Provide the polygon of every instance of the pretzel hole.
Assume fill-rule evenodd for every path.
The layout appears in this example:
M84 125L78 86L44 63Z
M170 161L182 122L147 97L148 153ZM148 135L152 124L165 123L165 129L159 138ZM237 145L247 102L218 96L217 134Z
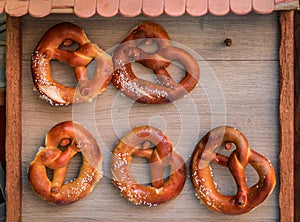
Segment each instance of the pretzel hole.
M210 167L211 165L211 170L215 186L220 193L224 195L234 195L237 193L237 189L235 181L229 170L226 166L222 166L227 164L225 163L221 163L221 159L219 163L212 161L211 162ZM235 144L232 143L230 149L228 149L228 144L223 144L216 149L215 148L215 152L219 154L224 156L229 157L230 155L236 148Z
M46 168L46 174L49 180L52 181L53 177L53 170L47 167Z
M78 177L78 173L79 173L82 162L82 157L81 153L77 153L70 161L67 166L67 170L66 175L64 179L64 184L72 181ZM53 178L53 174L54 170L47 167L46 168L47 177L48 177L51 182Z
M151 185L150 170L149 165L149 161L145 158L143 157L133 156L132 162L130 166L130 170L133 177L137 182L138 183L144 186L149 186Z
M236 195L237 191L237 187L235 181L227 167L223 167L217 164L212 162L210 166L211 166L211 170L215 186L219 192L223 195Z
M157 83L157 80L153 72L153 70L149 69L138 63L131 63L131 67L133 71L136 76L136 77L141 79L146 80L153 83Z
M79 152L72 158L67 166L67 171L65 179L65 183L69 182L77 178L80 170L80 168L82 164L82 154Z
M134 156L132 160L132 162L130 166L130 170L133 177L137 182L138 183L144 186L152 186L152 179L150 173L150 165L149 160L143 157ZM164 167L163 174L163 180L165 183L168 179L171 172L169 164L168 166Z
M132 70L136 76L138 78L149 81L155 83L161 83L158 77L153 71L152 69L147 68L140 64L133 62L135 63L131 63L131 66ZM168 67L166 69L170 75L176 82L180 82L184 77L186 75L186 71L184 67L180 63L176 61L172 61Z
M75 77L73 68L67 64L64 63L59 61L53 60L50 62L52 78L57 82L65 86L70 87L75 87L77 86L77 82Z
M249 187L251 187L256 184L259 180L259 176L255 169L249 164L248 165L245 169L246 180L248 188Z
M86 67L87 77L90 81L94 76L97 70L98 63L96 59L93 59Z
M237 191L237 186L235 181L228 168L226 167L221 166L213 162L211 162L210 167L211 165L211 170L214 182L217 189L221 194L226 195L236 195ZM245 173L247 187L249 188L256 184L259 180L259 176L255 169L249 164L248 164L246 168L244 170L244 175ZM224 154L225 152L221 153Z

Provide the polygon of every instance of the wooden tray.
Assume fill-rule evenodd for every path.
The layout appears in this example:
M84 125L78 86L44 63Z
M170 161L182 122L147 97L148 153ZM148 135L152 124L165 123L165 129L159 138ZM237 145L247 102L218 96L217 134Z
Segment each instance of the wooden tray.
M121 96L111 83L107 89L94 103L64 107L53 107L41 100L33 90L30 68L30 56L43 33L53 25L63 21L70 21L82 27L90 39L107 51L119 43L134 25L150 18L141 16L129 19L117 16L110 19L95 17L88 19L80 19L72 15L52 15L38 20L27 16L19 19L8 17L7 26L7 115L8 120L6 145L7 175L7 221L42 221L52 220L62 221L70 219L74 221L93 220L132 221L165 220L169 221L194 220L198 219L216 221L224 218L228 221L240 220L245 221L273 221L279 219L283 221L292 221L294 211L293 200L293 151L293 12L280 12L280 27L277 13L265 16L252 14L242 17L231 15L220 17L207 16L199 18L184 16L177 18L163 16L151 19L159 23L166 28L172 40L192 50L196 55L201 67L201 78L199 86L187 97L172 104L149 106L134 103L129 99ZM277 185L271 196L255 210L245 215L232 217L214 213L208 210L195 198L189 178L179 197L168 203L155 207L137 207L124 200L110 182L109 167L110 153L119 137L127 133L130 127L149 124L163 129L173 143L174 147L182 154L188 164L189 156L199 139L214 126L225 124L237 127L246 135L252 148L269 158L275 167L277 174ZM99 141L104 158L104 177L88 197L72 205L65 207L56 207L39 199L27 183L27 171L28 165L43 142L45 134L56 123L71 119L76 120L87 127ZM233 193L232 181L226 172L216 169L216 179L222 192ZM52 70L63 70L70 71L70 68L56 62ZM249 183L253 182L257 176L250 168L248 173ZM234 44L230 47L226 47L223 42L226 37L232 38ZM136 170L145 170L140 163Z

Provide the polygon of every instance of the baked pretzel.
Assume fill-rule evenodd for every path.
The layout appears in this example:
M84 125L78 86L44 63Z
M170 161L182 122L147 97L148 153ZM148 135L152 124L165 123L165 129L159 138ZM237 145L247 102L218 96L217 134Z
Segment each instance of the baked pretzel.
M184 160L176 151L172 149L172 145L166 136L159 130L155 128L147 126L141 126L134 129L121 139L112 152L111 164L112 182L125 198L136 205L143 205L154 206L168 201L176 197L181 191L185 183L186 175L186 166ZM131 174L130 167L133 157L134 156L144 157L149 160L150 166L150 172L152 179L151 185L143 185L138 183ZM170 166L170 174L167 180L164 183L163 176L163 169L168 166Z
M166 31L158 24L151 22L143 22L133 29L130 33L114 51L113 58L114 71L112 81L116 88L129 97L140 103L153 104L158 104L172 102L190 92L197 84L200 77L200 71L197 61L186 51L171 44L170 39ZM159 84L146 80L137 77L132 70L131 63L133 61L153 70L156 75ZM175 60L179 62L183 65L186 72L185 77L178 83L173 79L166 69L172 60ZM142 46L149 45L154 45L155 42L158 48L155 52L147 52L142 49Z
M102 156L96 140L84 127L71 121L70 121L60 123L55 126L47 133L45 141L45 147L40 149L33 160L30 164L28 174L28 179L34 191L43 199L58 205L66 205L78 201L90 193L96 184L103 176L102 169ZM66 176L67 166L72 157L78 153L82 153L82 164L78 176L74 180L67 182L64 181ZM52 182L47 175L47 167L53 170ZM60 147L65 147L64 151L61 151Z
M271 193L276 183L276 178L274 170L269 160L263 156L251 149L245 136L235 128L227 127L217 127L206 134L196 146L191 157L190 166L190 177L197 197L203 201L209 209L225 214L236 215L246 213L253 209L264 201ZM210 165L211 161L229 169L237 185L237 191L236 195L227 196L220 193L215 186L212 176ZM244 170L249 163L257 172L259 176L259 181L250 188L247 187L245 174ZM219 148L231 149L232 142L236 147L229 157L217 152Z
M34 51L31 60L31 64L32 76L35 88L46 101L53 105L66 105L76 103L90 102L100 93L105 90L111 79L113 71L111 57L104 52L95 44L91 43L82 29L76 25L65 22L63 23L59 23L48 30L41 39ZM78 83L78 87L69 87L61 84L53 79L51 72L50 64L51 60L57 60L65 63L74 68L75 77ZM96 59L97 63L96 73L89 81L86 66L94 59ZM74 52L66 50L60 49L61 44L67 47L73 44L75 41L79 46Z

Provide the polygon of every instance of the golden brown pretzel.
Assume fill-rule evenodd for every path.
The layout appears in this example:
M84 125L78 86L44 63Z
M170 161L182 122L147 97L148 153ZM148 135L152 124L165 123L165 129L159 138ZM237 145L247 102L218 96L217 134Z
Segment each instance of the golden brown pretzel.
M155 128L147 126L141 126L134 129L121 139L112 152L111 166L112 178L112 182L125 198L136 205L144 205L155 206L176 197L181 191L185 183L186 175L186 166L184 161L180 155L176 151L172 149L172 146L167 137L159 130ZM130 169L130 165L134 155L148 159L150 164L150 172L152 179L152 184L149 186L138 184L131 174ZM170 175L166 181L163 180L163 168L169 166L170 166Z
M197 61L186 51L171 44L169 36L161 26L152 22L143 22L133 29L130 33L116 49L113 56L114 73L113 76L112 81L116 88L126 95L141 103L154 104L165 103L172 102L190 92L197 84L200 77L200 71ZM134 73L131 66L132 61L139 63L153 70L160 84L154 83L137 77ZM178 83L173 79L166 69L169 64L173 59L179 62L183 65L186 72L185 77ZM154 52L147 52L141 49L139 45L143 44L148 45L153 43L156 42L158 49Z
M102 168L102 156L96 140L84 127L71 121L70 121L60 123L55 126L47 133L45 141L45 148L41 148L34 159L30 164L28 174L29 181L33 188L41 198L59 205L68 205L81 199L91 192L96 184L103 177ZM80 152L82 155L82 164L78 176L73 180L68 182L64 182L66 174L67 166L72 157ZM51 181L48 177L46 171L47 167L53 170L53 177ZM59 147L65 147L64 151L60 151Z
M246 213L248 212L264 201L271 193L276 183L276 179L275 172L269 160L256 152L249 147L248 142L245 136L235 128L227 127L217 127L206 134L200 141L195 148L191 157L190 168L190 177L197 197L203 201L209 209L222 213L234 215ZM210 165L211 161L215 163L228 168L234 178L237 185L237 191L236 195L229 196L223 195L216 189L212 176ZM244 170L248 163L256 170L259 176L259 181L250 188L247 187ZM230 149L232 144L235 144L236 148L229 157L218 153L218 148Z
M112 73L113 71L111 57L104 52L95 44L91 43L82 29L76 25L65 22L56 25L49 29L40 40L33 53L31 61L32 76L35 88L47 102L53 105L66 105L76 103L90 102L91 101L106 88L111 79ZM78 83L78 87L68 87L61 84L53 79L51 72L50 64L51 60L58 60L67 64L74 68L75 76ZM86 67L93 59L97 59L97 68L95 74L89 81ZM79 46L74 52L61 49L59 48L63 43L66 47L70 45L75 41Z

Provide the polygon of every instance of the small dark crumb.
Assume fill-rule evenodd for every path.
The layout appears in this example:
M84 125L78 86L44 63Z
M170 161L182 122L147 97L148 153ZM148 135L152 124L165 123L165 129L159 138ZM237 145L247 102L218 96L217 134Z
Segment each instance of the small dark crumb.
M228 38L227 37L224 41L224 42L226 45L226 46L230 47L232 44L232 39Z

